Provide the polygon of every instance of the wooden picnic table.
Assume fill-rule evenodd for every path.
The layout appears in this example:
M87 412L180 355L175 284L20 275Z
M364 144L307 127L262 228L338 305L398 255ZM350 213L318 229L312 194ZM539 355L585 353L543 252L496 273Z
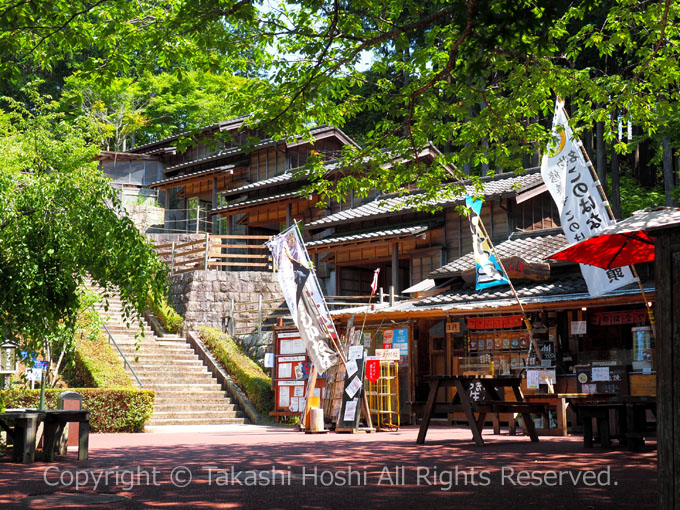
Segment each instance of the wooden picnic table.
M43 410L28 409L24 410L9 410L0 414L0 428L6 431L13 444L13 461L25 463L32 463L35 459L36 436L39 423L44 422L43 439L43 461L53 461L57 449L59 448L61 454L65 454L65 443L61 446L60 441L66 424L70 422L76 422L80 424L78 438L78 460L87 460L89 444L89 411L83 410Z
M487 414L494 413L523 413L526 430L532 442L538 442L538 437L533 421L528 415L532 413L547 414L548 404L544 403L533 403L525 401L520 387L522 378L517 376L475 376L465 375L461 376L448 375L444 376L430 376L428 398L416 443L423 444L434 412L463 412L471 429L474 441L479 446L483 446L484 442L481 434ZM445 404L436 403L437 394L440 387L455 387L457 391L451 403ZM511 389L515 397L515 401L506 401L500 395L498 389L507 387ZM470 397L470 391L477 393L483 395L479 401Z
M607 449L611 444L609 428L610 418L610 410L615 412L619 430L619 443L625 445L631 450L635 451L644 444L644 439L647 434L646 410L650 410L656 416L656 397L651 396L587 395L578 397L571 397L570 402L574 407L584 427L584 447L593 448L593 437L592 420L597 419L600 446Z

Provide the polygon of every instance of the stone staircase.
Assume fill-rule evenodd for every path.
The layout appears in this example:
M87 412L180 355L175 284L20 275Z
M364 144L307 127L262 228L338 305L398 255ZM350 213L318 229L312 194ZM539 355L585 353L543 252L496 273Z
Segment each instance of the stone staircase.
M135 335L139 330L137 326L127 328L123 321L121 301L115 297L109 300L109 307L106 311L101 303L95 306L111 334L139 378L144 389L153 389L156 395L154 413L147 426L173 425L244 424L244 419L228 395L204 365L183 337L176 335L157 336L145 321L144 328L145 335L141 340L138 350ZM125 367L134 385L139 386L130 369ZM112 345L115 352L119 354L116 348Z

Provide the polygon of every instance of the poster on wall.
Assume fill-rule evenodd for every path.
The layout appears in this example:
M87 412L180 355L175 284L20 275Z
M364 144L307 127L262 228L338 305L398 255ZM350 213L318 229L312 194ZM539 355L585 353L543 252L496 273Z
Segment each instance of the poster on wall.
M392 348L400 350L400 356L408 356L408 328L401 328L399 329L395 329L393 333Z

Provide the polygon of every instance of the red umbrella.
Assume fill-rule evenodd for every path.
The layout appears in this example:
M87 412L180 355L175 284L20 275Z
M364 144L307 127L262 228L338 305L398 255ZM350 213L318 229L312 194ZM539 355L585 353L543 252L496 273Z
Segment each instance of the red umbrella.
M570 245L546 257L550 259L588 264L605 269L610 269L654 260L655 254L653 230L671 224L680 223L680 208L659 208L658 209L638 211L628 218L614 225L609 226L590 238Z

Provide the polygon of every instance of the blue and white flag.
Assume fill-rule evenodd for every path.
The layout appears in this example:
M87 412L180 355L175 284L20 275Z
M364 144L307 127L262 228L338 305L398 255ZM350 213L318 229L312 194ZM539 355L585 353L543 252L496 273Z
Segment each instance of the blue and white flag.
M466 196L466 204L470 211L470 224L473 241L473 248L476 265L476 291L489 287L500 285L509 284L509 279L502 269L494 254L490 241L480 226L481 218L482 200L476 200L469 196Z

